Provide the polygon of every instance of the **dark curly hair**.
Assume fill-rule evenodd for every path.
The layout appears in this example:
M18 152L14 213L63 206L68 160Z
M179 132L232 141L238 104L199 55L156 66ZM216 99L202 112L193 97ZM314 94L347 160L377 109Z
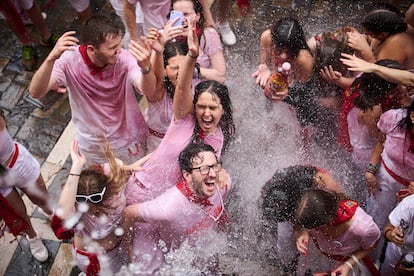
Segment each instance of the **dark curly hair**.
M315 183L315 177L318 170L313 166L295 165L297 166L292 166L276 171L270 180L268 180L262 188L261 193L260 203L263 219L269 222L275 223L294 220L296 208L302 193L310 189L314 189Z

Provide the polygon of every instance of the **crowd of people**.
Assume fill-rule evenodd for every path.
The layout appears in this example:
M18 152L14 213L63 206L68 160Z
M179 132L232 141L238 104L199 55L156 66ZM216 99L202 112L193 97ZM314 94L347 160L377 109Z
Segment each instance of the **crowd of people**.
M33 228L18 190L22 191L51 219L51 227L59 239L73 239L72 253L74 262L86 275L97 275L105 270L115 274L124 266L133 263L141 273L154 274L166 263L165 253L180 247L184 241L199 238L207 230L231 233L231 220L226 211L225 204L232 186L231 178L221 161L232 146L236 133L231 96L226 85L226 65L221 38L226 45L235 44L235 38L222 33L231 31L221 8L216 24L206 1L192 0L153 1L113 0L111 4L121 19L117 22L103 15L89 15L89 1L70 1L83 16L81 32L67 31L54 41L50 53L33 75L29 89L32 97L39 98L54 90L68 95L77 137L71 146L72 165L59 198L55 202L49 197L37 162L23 146L13 141L8 133L4 116L0 116L0 148L2 217L13 234L27 236L32 254L40 263L47 260L48 252ZM408 254L414 254L412 207L414 188L414 128L413 75L409 70L414 68L413 4L404 14L389 5L375 6L361 21L361 26L344 26L307 39L299 21L291 17L281 18L270 29L264 30L260 38L260 61L257 70L251 74L262 89L273 90L267 100L274 105L285 104L296 117L300 131L300 144L318 143L320 135L332 137L337 147L347 153L357 168L356 173L365 177L366 198L359 202L346 194L346 187L330 173L314 164L297 164L276 171L270 180L262 185L259 206L263 223L277 233L274 242L282 268L287 273L335 275L392 275L393 271L411 273L400 259ZM273 74L286 74L286 89L271 84ZM208 262L208 273L221 274L216 257ZM136 8L141 10L145 18L142 26L137 26ZM171 10L182 14L182 18L167 18ZM146 99L145 110L141 111L139 100ZM239 1L245 13L248 8L246 1ZM219 1L218 6L228 6L228 1ZM291 66L282 73L285 63ZM327 128L327 123L336 127Z

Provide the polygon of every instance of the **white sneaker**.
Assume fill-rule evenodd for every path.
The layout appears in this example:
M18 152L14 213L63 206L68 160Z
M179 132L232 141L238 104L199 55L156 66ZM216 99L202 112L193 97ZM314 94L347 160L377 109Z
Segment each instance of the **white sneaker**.
M29 242L29 246L31 253L35 259L39 261L39 262L43 262L47 260L48 258L48 251L46 247L43 243L41 238L38 236L37 236L32 239L31 240L28 236L27 238Z
M234 33L231 29L228 22L226 21L222 23L217 22L217 28L220 34L221 34L221 38L224 44L230 46L234 45L236 42L236 37Z

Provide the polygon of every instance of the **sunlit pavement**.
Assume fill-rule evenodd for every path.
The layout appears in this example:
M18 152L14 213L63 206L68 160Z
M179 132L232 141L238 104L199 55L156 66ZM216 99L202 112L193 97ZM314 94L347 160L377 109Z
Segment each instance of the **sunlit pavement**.
M52 198L57 201L60 190L68 172L69 145L75 135L73 124L69 123L71 115L67 97L53 92L39 102L29 98L27 90L33 73L22 71L20 64L21 45L5 26L4 22L0 22L0 73L0 107L5 110L10 134L19 142L26 146L42 165L42 173ZM252 14L246 18L240 18L237 12L237 8L233 7L230 19L238 41L235 46L225 48L225 52L229 80L240 77L238 73L240 67L254 68L258 64L259 38L262 31L271 26L280 18L293 14L299 19L308 37L324 30L330 30L341 25L353 25L359 27L358 20L367 12L367 1L300 1L296 11L292 11L290 0L269 0L265 1L252 1ZM49 259L44 263L39 263L31 256L25 238L19 238L20 243L13 241L15 237L7 233L0 243L0 275L77 275L79 271L73 268L70 247L70 243L57 240L49 226L49 221L38 212L37 208L24 196L25 202L35 228L49 250ZM61 34L67 30L78 29L75 12L66 0L55 0L55 9L45 10L48 14L47 22L51 32ZM94 11L114 15L109 4L102 0L91 0ZM39 65L49 51L40 45L37 47L39 56ZM42 8L47 2L46 0L36 1ZM33 27L29 27L35 37L39 37ZM238 91L232 91L237 95Z

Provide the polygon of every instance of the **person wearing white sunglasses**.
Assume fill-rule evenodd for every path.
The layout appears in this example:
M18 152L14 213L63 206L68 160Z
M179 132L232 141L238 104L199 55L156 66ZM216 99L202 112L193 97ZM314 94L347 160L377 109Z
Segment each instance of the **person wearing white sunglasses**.
M115 273L119 271L122 265L128 263L128 255L123 244L123 231L120 225L122 218L122 212L126 204L124 189L128 175L125 169L118 164L108 144L105 153L109 163L103 165L93 166L83 170L86 160L84 155L79 153L78 141L74 141L71 148L72 166L66 183L63 189L58 203L59 207L52 219L52 228L59 239L69 239L74 236L72 250L74 262L80 269L88 275L98 275L100 271Z

